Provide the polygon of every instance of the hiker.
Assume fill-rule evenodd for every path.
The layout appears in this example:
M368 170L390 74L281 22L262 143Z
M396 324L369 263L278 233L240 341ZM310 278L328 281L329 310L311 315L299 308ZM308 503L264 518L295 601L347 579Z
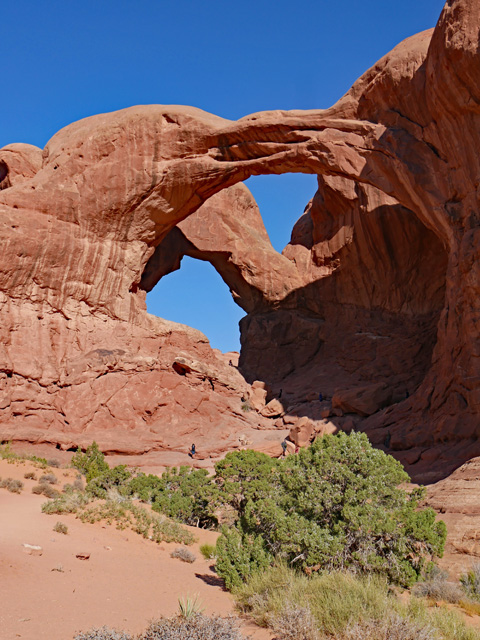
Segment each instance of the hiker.
M282 448L283 452L282 454L284 458L286 456L287 444L286 439L284 439L281 443Z
M195 444L192 444L188 454L192 459L194 458L196 451Z
M298 443L295 447L295 453L296 455L299 451L299 447Z
M323 394L321 393L320 392L318 398L320 403L321 402L323 401Z

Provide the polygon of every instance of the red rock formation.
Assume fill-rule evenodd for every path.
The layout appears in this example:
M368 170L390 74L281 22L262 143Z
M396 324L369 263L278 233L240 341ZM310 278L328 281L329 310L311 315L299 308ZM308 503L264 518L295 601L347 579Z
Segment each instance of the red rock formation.
M221 362L196 332L175 332L170 324L146 315L143 295L186 254L212 261L249 315L243 322L241 368L248 380L265 379L294 414L314 417L329 409L316 398L320 388L326 396L355 388L364 397L366 385L386 385L393 390L362 414L394 402L362 423L376 441L404 451L444 446L438 453L452 462L478 453L480 391L479 198L480 72L479 57L480 1L452 0L446 4L435 30L407 39L362 76L342 100L328 110L257 113L233 123L189 107L136 107L79 121L58 132L44 149L40 168L39 150L9 147L0 152L0 228L4 253L0 263L2 432L7 438L47 440L64 446L102 436L119 450L166 447L173 430L182 444L207 423L186 432L174 425L177 405L187 404L184 422L203 410L215 425L221 413L234 421L221 433L232 439L241 415L223 406L212 414L194 390L238 398L249 391L241 376L227 384ZM294 231L291 244L280 257L270 248L255 206L244 187L234 186L251 175L289 171L319 174L319 191ZM194 379L164 421L152 406L179 384L181 373L172 368L179 357L201 363L183 372ZM355 399L347 405L337 412L355 409Z

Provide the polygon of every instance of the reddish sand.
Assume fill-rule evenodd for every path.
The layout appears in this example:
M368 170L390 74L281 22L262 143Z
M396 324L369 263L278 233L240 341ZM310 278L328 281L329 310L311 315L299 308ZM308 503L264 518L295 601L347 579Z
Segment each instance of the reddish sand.
M31 464L10 464L0 459L0 477L20 478L26 485L19 496L0 488L0 640L69 640L79 631L104 625L136 633L144 629L151 618L174 615L178 609L178 599L198 595L206 614L234 614L233 598L222 587L219 579L211 568L213 562L204 560L197 547L204 542L214 543L217 536L214 532L190 528L199 539L191 548L198 559L191 565L169 556L177 544L155 544L130 531L119 531L114 526L83 524L72 515L47 515L41 513L41 506L47 498L30 493L36 481L23 479L25 472L32 470L41 475ZM269 640L272 634L251 624L245 622L244 633L260 640ZM52 469L61 484L72 481L75 474L72 470ZM42 556L27 555L22 547L24 543L42 546ZM68 535L55 533L52 528L59 521L68 526ZM76 553L91 553L89 560L76 559Z

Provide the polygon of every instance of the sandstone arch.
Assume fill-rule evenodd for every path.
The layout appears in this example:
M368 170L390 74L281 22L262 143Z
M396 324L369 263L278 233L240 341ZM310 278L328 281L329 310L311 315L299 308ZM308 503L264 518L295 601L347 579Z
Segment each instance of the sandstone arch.
M171 326L146 315L139 285L155 249L171 231L211 197L257 173L312 172L346 182L362 193L374 188L381 199L414 214L423 226L438 238L435 262L447 255L445 297L432 364L421 386L409 400L368 420L367 429L392 430L392 444L397 448L427 447L446 442L450 457L474 455L477 451L480 399L478 261L479 233L478 192L480 169L478 157L480 68L478 54L480 3L476 0L449 0L435 29L407 39L362 76L343 99L326 111L265 112L231 122L189 107L138 107L82 120L56 133L43 152L42 166L23 172L21 181L7 185L0 194L4 259L0 267L3 337L0 369L20 376L32 397L28 409L19 414L32 426L33 438L53 428L68 435L69 427L61 418L62 412L52 399L70 375L71 353L89 352L115 334L115 356L92 355L99 369L115 370L120 358L118 350L133 332L148 342L172 333ZM258 285L255 296L248 282L243 297L253 296L246 305L296 304L288 291L278 297L278 283L267 290ZM4 378L3 423L9 423L14 415L11 378ZM285 289L303 289L302 277L293 271ZM29 359L22 351L32 339L41 346ZM0 156L13 176L11 155L6 147ZM62 335L60 348L51 349L52 335ZM132 430L136 424L134 416L119 429Z

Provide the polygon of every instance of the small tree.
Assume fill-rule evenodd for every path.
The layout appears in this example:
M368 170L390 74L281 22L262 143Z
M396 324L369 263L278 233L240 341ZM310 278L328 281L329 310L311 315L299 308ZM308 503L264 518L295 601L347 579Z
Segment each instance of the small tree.
M437 522L433 509L420 509L419 504L424 494L424 489L417 489L409 493L398 486L410 480L400 463L390 456L372 447L364 434L355 433L324 436L296 456L292 456L257 474L255 487L250 489L241 482L233 485L234 499L240 496L237 529L224 532L218 543L219 574L227 577L222 558L229 546L229 540L238 545L238 537L260 539L263 550L269 557L283 559L297 567L334 570L348 568L356 571L386 575L391 582L410 586L420 575L425 559L442 555L447 531L443 522ZM228 554L229 561L235 565L240 576L246 577L243 559L236 564L232 554ZM235 478L234 468L228 473ZM239 459L241 472L244 460Z
M109 467L105 460L104 454L100 450L95 440L86 450L83 454L80 448L78 448L71 461L72 466L78 469L86 478L87 482L109 470Z

